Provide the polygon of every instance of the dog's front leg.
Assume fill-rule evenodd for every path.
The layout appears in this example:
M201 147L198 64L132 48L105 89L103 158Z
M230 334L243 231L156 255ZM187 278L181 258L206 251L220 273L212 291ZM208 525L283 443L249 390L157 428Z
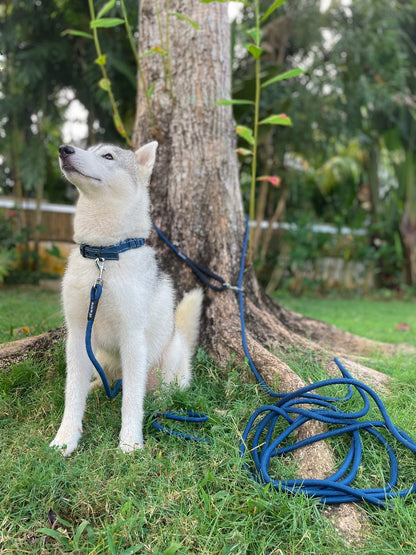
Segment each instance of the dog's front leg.
M67 373L66 378L65 401L65 408L61 424L55 438L50 444L51 447L58 447L61 451L63 455L68 456L75 450L82 434L82 423L92 372L92 367L87 355L84 343L84 333L80 330L75 331L69 330L68 335L66 349Z
M139 334L130 332L124 335L123 345L121 347L121 355L123 383L122 396L122 425L120 435L120 447L123 452L130 452L143 447L143 408L146 389L147 371L147 351L145 341L144 332Z

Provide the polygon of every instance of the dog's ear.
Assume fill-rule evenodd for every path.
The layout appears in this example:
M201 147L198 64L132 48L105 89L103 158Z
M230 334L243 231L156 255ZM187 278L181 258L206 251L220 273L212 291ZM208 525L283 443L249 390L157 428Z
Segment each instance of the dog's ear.
M156 156L156 150L158 146L158 141L153 141L139 148L135 153L137 162L138 162L139 166L140 177L147 178L145 177L150 177L154 164Z

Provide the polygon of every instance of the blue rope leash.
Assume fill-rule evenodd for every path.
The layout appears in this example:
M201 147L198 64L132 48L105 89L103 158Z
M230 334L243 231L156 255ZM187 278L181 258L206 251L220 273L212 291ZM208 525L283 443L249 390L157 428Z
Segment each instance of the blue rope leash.
M167 419L184 423L204 424L209 420L208 416L199 412L187 411L184 415L171 411L161 413L157 413L150 415L152 426L156 429L162 432L179 437L183 439L211 443L210 440L181 432L176 431L168 427L160 425L157 421L158 418L163 419Z
M226 284L224 279L207 268L204 267L191 259L177 248L163 233L156 225L153 221L152 223L154 228L160 237L180 259L187 264L203 284L215 291L220 292L230 288L229 284ZM216 282L220 285L216 285L212 282Z
M411 487L401 490L394 490L398 480L398 462L392 446L377 429L382 429L388 432L404 447L416 454L416 442L393 424L380 398L370 387L354 379L338 359L334 358L343 378L327 379L304 387L292 393L280 393L272 391L266 384L253 363L247 346L242 285L246 252L248 241L248 221L247 221L238 282L238 291L243 348L252 372L266 393L275 398L281 398L275 405L266 405L256 410L249 420L243 433L240 448L240 457L246 457L246 450L250 451L255 470L253 474L250 470L249 463L245 463L249 473L258 483L269 484L277 490L297 494L302 493L316 499L321 503L330 504L363 501L387 507L387 500L408 495L416 492L416 481ZM351 437L351 443L347 455L337 471L325 480L309 479L296 479L292 480L274 479L270 476L269 469L274 457L292 452L299 448L345 434ZM356 488L351 485L357 476L361 464L363 451L361 433L366 432L379 441L388 454L390 465L390 477L384 487L363 489ZM308 421L317 421L336 427L325 432L287 445L287 439L299 428ZM364 405L361 410L349 413L337 406L352 399L354 392L358 392ZM320 389L336 385L345 385L348 393L342 399L316 393ZM378 408L382 419L363 421L359 420L367 415L371 407L370 397ZM285 420L286 429L275 437L276 425Z
M105 392L109 399L114 399L122 389L122 379L118 380L115 385L112 391L105 373L95 356L92 349L91 340L92 330L98 305L102 292L102 283L97 281L92 288L90 294L90 302L87 319L87 325L85 339L85 343L88 356L101 378Z

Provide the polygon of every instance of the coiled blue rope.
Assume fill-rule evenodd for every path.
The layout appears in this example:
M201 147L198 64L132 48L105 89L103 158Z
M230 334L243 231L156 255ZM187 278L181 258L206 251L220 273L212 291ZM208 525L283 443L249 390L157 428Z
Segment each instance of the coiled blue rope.
M265 391L274 398L281 398L276 404L264 406L256 410L249 420L243 433L240 448L240 457L245 457L248 450L251 455L254 467L254 475L246 462L247 469L254 479L263 484L269 484L277 490L295 494L304 494L326 504L335 504L362 501L386 507L391 499L406 496L416 492L416 482L406 489L396 490L399 471L397 458L391 444L378 430L381 429L388 432L404 447L416 455L416 442L393 424L380 398L370 387L354 379L338 359L334 358L343 378L327 379L304 387L292 393L280 393L272 391L266 384L252 361L247 345L242 286L246 251L248 242L248 219L242 252L238 284L238 291L243 348L252 372ZM269 468L274 457L292 452L299 448L342 435L350 436L350 445L347 455L337 471L326 479L295 479L291 480L275 479L270 476ZM357 477L362 462L363 448L361 434L365 432L375 438L387 452L390 464L390 475L386 484L379 488L356 488L351 484ZM317 421L327 424L332 429L303 440L287 444L287 439L308 421ZM320 389L336 385L346 385L347 393L342 399L316 393ZM363 402L361 410L353 412L343 411L339 405L343 405L352 398L354 392L358 392ZM359 420L367 415L371 407L370 397L381 413L381 420ZM275 431L283 420L287 428L280 433Z

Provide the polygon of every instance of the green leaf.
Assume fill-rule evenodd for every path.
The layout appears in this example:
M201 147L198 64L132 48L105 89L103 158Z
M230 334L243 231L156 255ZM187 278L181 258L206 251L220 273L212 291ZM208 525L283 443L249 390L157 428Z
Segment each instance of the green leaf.
M113 537L110 530L108 528L107 530L107 542L109 550L112 555L115 555L117 551L116 548Z
M96 64L100 66L105 66L106 64L106 56L107 55L103 54L102 55L98 57L95 61Z
M79 526L77 528L76 533L74 537L74 542L77 548L78 548L80 538L86 528L91 525L90 524L89 521L85 520L83 520Z
M252 130L244 126L238 125L236 128L236 133L245 140L251 145L254 145L254 139L253 135Z
M98 84L100 88L104 89L103 90L108 92L111 88L111 83L109 79L102 78L99 82Z
M85 37L83 38L93 39L93 35L85 32L83 31L75 30L71 29L67 29L61 33L61 36L69 35L78 36Z
M263 53L263 49L253 44L248 44L250 45L245 45L245 46L247 50L256 60L260 58L261 54Z
M295 68L293 69L278 75L262 84L262 88L264 88L274 83L287 79L291 78L296 77L304 73L304 71L300 68Z
M115 6L116 0L109 0L99 11L96 17L96 19L99 19L109 11Z
M254 105L254 102L249 100L228 99L222 99L218 101L212 106L219 106L240 105L245 105L249 104L250 105Z
M104 18L100 19L96 19L91 21L90 24L90 28L94 29L97 28L108 28L115 27L119 25L123 24L126 22L122 19L118 18Z
M264 23L269 16L277 9L277 7L281 6L286 0L275 0L271 6L269 7L261 18L260 21L260 23Z
M178 18L176 19L178 19L186 21L194 28L197 30L199 30L201 29L200 25L190 18L182 14L175 12L173 12L168 15Z
M59 531L51 529L45 528L40 528L36 531L41 534L46 535L54 539L71 551L72 551L72 547L71 544L68 539L59 532Z
M254 44L259 44L260 42L262 33L260 28L256 28L256 27L247 31L247 35L256 43Z
M175 555L182 546L182 544L174 542L168 547L168 548L163 551L162 555Z
M265 124L278 125L289 126L293 125L291 120L288 116L282 115L273 115L259 122L259 124Z
M154 89L155 85L153 82L151 86L150 86L146 92L146 97L148 100L152 96Z
M120 555L132 555L139 552L140 551L142 551L143 547L144 546L141 545L137 546L133 546L121 552Z

